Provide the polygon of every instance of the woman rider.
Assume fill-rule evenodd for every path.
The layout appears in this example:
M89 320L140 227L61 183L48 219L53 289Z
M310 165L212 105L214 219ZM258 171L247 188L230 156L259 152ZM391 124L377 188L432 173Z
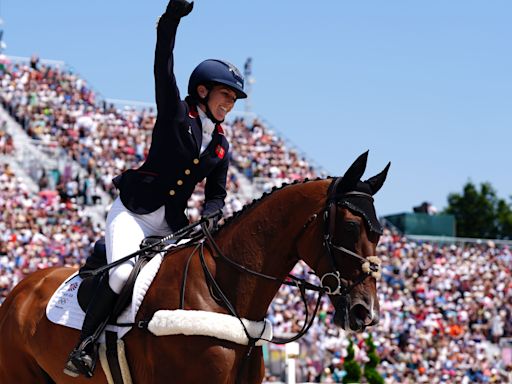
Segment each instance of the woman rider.
M183 0L170 0L165 13L158 20L154 68L157 111L157 117L152 136L152 143L146 160L140 168L128 170L114 179L114 183L121 193L108 212L105 237L108 262L115 261L138 250L141 242L145 237L152 235L166 236L188 224L184 211L197 183L206 178L204 203L202 215L207 216L223 208L226 195L229 144L220 125L233 107L237 99L246 98L243 77L235 66L223 60L207 60L199 64L192 73L189 80L187 97L181 101L173 70L173 52L176 32L180 19L192 12L193 4ZM76 377L81 373L90 378L93 374L96 358L95 340L91 337L108 316L134 266L131 260L111 270L108 278L104 277L87 310L78 345L71 353L63 372ZM212 227L216 224L212 219L208 225Z

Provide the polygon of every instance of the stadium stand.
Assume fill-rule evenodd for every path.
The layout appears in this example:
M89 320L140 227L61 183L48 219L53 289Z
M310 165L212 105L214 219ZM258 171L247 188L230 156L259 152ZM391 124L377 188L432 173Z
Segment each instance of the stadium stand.
M50 191L43 191L39 193L31 193L23 179L15 174L7 162L0 166L0 300L2 302L11 289L26 275L37 270L53 266L79 266L88 255L90 247L102 233L102 229L83 215L81 207L74 198L68 199Z
M147 153L155 116L153 110L132 107L118 108L100 100L84 79L67 69L46 64L18 62L5 64L0 71L0 100L4 108L19 123L18 129L51 158L60 159L56 163L27 161L18 157L28 146L9 129L8 119L0 118L0 215L0 302L19 281L30 272L55 265L79 266L88 254L93 243L103 233L101 220L94 220L85 212L99 206L102 213L115 193L110 179L123 170L137 165ZM512 254L508 246L493 243L445 245L404 238L388 228L379 245L378 252L386 267L379 285L382 322L371 330L382 361L379 368L387 383L497 383L512 382L512 361L498 345L512 336L512 287L511 270ZM228 217L262 192L284 183L319 176L320 172L259 119L237 118L225 127L233 147L231 176L225 213ZM342 381L343 364L349 337L355 341L357 361L364 363L367 359L363 344L365 335L349 335L331 325L332 305L324 300L315 323L307 335L301 339L301 356L297 365L297 381L333 383ZM287 335L298 330L304 318L301 298L289 287L282 287L268 313L277 334ZM188 213L192 221L198 217L202 199L200 187L189 203ZM36 179L37 189L30 188L25 176L20 176L11 164L15 161L24 166L27 174ZM282 369L273 369L270 363L266 379L274 381L282 379ZM315 281L304 265L298 264L293 273ZM309 306L313 305L315 297L309 296Z

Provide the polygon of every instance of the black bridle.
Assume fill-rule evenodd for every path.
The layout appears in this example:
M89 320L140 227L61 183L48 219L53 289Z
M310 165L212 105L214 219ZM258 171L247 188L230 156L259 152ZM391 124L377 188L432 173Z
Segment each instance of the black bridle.
M333 180L328 190L328 194L326 206L323 212L324 226L324 233L323 244L326 250L332 271L327 273L320 277L321 284L328 295L339 295L346 299L349 293L358 285L362 283L367 277L372 276L376 277L380 276L380 260L375 256L370 256L365 258L347 248L333 243L336 226L336 212L338 206L344 206L344 198L354 196L370 200L373 204L373 197L369 194L357 191L352 191L344 193L340 195L336 194L337 187L342 179L340 177ZM340 270L334 254L337 251L352 257L353 259L361 264L363 273L354 281L350 284L340 276ZM329 285L323 283L330 278L334 279L336 283L336 288L332 289ZM320 260L320 257L315 264L314 271Z

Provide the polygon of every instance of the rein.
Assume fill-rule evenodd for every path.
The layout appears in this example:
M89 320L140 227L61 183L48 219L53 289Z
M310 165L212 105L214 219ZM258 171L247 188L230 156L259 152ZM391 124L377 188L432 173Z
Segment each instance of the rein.
M193 232L196 227L205 223L211 218L219 215L222 212L219 210L210 215L204 216L198 221L192 223L171 234L160 239L159 240L141 248L137 251L130 254L118 260L95 269L86 271L81 273L82 278L86 278L92 276L96 276L118 266L135 257L149 253L157 254L162 251L159 247L166 245L167 242L172 240L176 242L184 238L188 235Z

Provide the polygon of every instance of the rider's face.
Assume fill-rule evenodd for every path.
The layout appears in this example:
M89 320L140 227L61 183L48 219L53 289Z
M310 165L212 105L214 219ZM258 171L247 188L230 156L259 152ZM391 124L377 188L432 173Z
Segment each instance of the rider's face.
M208 105L213 116L219 121L223 121L228 113L232 110L237 99L236 94L233 90L228 87L220 85L215 85L209 92ZM205 97L204 90L199 89L203 86L199 86L198 89L199 94L201 97ZM206 93L208 92L205 87ZM201 94L202 92L204 96Z

